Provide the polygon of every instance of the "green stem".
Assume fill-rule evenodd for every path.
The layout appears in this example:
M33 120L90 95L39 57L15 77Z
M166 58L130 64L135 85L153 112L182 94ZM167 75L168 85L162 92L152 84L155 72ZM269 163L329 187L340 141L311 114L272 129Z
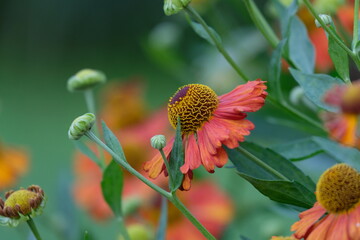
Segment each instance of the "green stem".
M84 91L84 95L86 104L89 112L95 114L96 116L96 110L94 96L92 88ZM98 154L99 154L99 158L101 161L100 165L103 170L105 169L106 165L104 152L102 150L99 146L97 146ZM99 125L98 119L96 119L96 123L94 128L93 128L96 135L100 136Z
M359 0L355 0L354 5L354 19L353 30L353 34L352 49L355 54L356 54L356 50L355 48L358 41L358 31L359 13Z
M29 215L29 220L27 220L27 223L32 232L37 240L41 240L40 234L39 233L33 220Z
M303 0L304 3L312 14L320 24L325 31L330 35L331 35L341 48L343 48L346 53L352 58L358 68L359 70L360 68L360 62L358 58L344 43L338 36L335 30L326 25L319 15L318 14L310 2L310 0Z
M270 166L245 149L243 147L239 146L237 149L238 151L247 157L255 163L264 169L271 173L275 176L281 179L286 181L290 181L289 179L276 170L274 169Z
M104 143L98 138L90 131L84 134L91 140L96 143L106 151L111 154L114 159L118 164L124 168L143 182L151 188L166 198L176 206L193 224L206 238L212 240L216 240L216 238L209 233L206 229L189 211L181 202L174 193L172 194L166 191L153 183L133 168L126 162L123 160Z
M163 151L163 149L159 149L160 152L163 159L163 161L166 167L168 173L170 173L170 168L169 163ZM171 186L171 179L169 176L169 186Z
M201 24L204 29L210 37L219 51L238 74L242 79L244 83L245 82L250 80L244 72L240 69L232 58L225 49L221 43L218 39L210 29L209 27L202 17L197 13L195 9L194 9L189 5L187 5L184 9L189 15L199 23Z
M109 153L110 153L116 162L132 174L134 175L147 185L154 190L158 192L162 195L167 198L171 198L171 194L153 183L141 174L138 172L127 163L123 160L117 154L98 138L95 136L93 132L89 131L88 132L84 134L90 139L96 143L102 148Z
M119 223L120 231L121 235L123 236L125 240L131 240L125 225L124 220L122 217L118 217L118 219L117 219Z
M209 240L216 240L216 238L199 222L189 211L178 198L175 192L174 193L172 196L171 202L182 212L203 235Z
M278 37L276 35L256 5L252 0L244 0L246 6L248 10L250 16L254 23L263 35L268 41L273 48L274 48L278 45L279 41Z

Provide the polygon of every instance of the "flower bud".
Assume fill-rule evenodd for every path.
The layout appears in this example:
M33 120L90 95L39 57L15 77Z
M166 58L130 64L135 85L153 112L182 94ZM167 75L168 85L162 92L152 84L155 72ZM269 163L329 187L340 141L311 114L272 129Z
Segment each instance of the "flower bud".
M45 204L45 198L43 190L39 186L33 185L26 189L22 189L15 191L11 191L7 192L5 196L6 200L4 202L0 197L0 214L3 218L2 217L0 221L0 225L11 226L17 226L21 220L27 221L31 217L38 215L40 215Z
M69 139L73 140L77 140L81 138L84 134L90 130L94 124L96 119L95 115L91 113L87 113L83 115L76 118L72 123L69 129L68 134Z
M105 74L99 71L90 69L83 69L73 76L68 80L67 85L68 90L72 92L81 90L85 90L94 87L99 84L104 83L106 82L106 78Z
M177 13L183 9L185 7L192 1L190 0L165 0L164 3L164 11L167 16L169 16Z
M331 16L324 14L319 14L319 16L325 24L326 25L330 25L332 24L332 20ZM318 28L322 27L319 21L316 18L315 23L316 27L318 27Z
M166 143L166 140L164 135L156 135L152 137L150 141L151 142L151 146L154 148L159 150L165 147Z

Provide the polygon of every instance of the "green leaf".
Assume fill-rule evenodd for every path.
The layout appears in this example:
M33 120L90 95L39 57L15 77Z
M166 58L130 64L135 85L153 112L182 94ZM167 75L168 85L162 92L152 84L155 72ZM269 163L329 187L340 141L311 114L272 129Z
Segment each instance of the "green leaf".
M190 18L188 18L189 23L197 35L198 35L202 38L206 40L211 44L215 46L216 45L212 38L211 37L201 24L195 22L190 20ZM214 35L218 42L221 42L221 39L219 35L213 28L209 27L211 33Z
M289 179L289 181L284 180L273 174L267 169L262 167L236 149L227 149L227 152L231 161L234 165L240 176L247 180L257 189L272 200L301 207L310 208L316 200L314 195L315 187L315 183L290 161L268 148L264 148L253 143L245 142L240 145L253 155Z
M289 29L289 26L290 20L296 13L298 9L298 4L297 0L295 0L291 3L289 7L287 8L280 2L277 0L274 1L274 5L280 17L280 21L281 31L282 36L285 37Z
M168 206L168 200L164 197L162 197L161 206L161 213L159 223L159 225L156 236L156 240L165 240L166 234L167 224Z
M84 234L84 238L83 239L85 240L89 240L90 239L89 236L88 231L85 231Z
M323 102L323 98L326 92L330 89L335 85L344 84L344 82L338 78L335 78L328 75L322 74L310 74L306 73L290 68L290 72L294 78L304 90L305 95L316 105L323 109L328 111L335 112L338 110L336 108L328 105Z
M180 186L184 177L182 171L181 173L180 168L184 163L184 154L182 140L181 127L180 120L178 117L178 122L177 124L175 140L173 146L170 156L169 167L170 167L169 171L170 183L170 188L171 192L175 192Z
M100 160L93 151L89 149L89 147L82 142L80 141L73 141L74 145L84 154L97 164L97 165L101 167L101 162Z
M109 129L104 121L102 121L102 126L104 137L105 142L107 146L117 154L120 158L126 162L126 158L124 154L123 150L120 143L117 138L110 129Z
M321 153L325 153L339 163L343 162L348 164L359 170L360 170L360 151L354 148L342 146L336 142L324 138L318 137L312 137L303 139L292 142L272 147L273 150L285 157L291 160L296 161L306 159Z
M313 73L315 64L315 55L314 48L308 36L306 27L300 20L297 16L293 16L290 20L288 31L286 35L287 40L287 45L285 46L288 57L291 61L297 68L303 72L308 73Z
M282 95L280 85L281 66L282 52L285 44L287 40L283 39L284 40L280 41L273 53L270 61L269 70L269 75L268 80L270 84L270 88L275 92L278 98Z
M115 216L120 217L122 217L122 200L121 200L123 185L123 172L119 165L118 165L113 159L109 165L108 165L103 174L103 178L101 184L103 196L105 200L112 210Z
M337 43L331 35L330 36L329 34L328 39L329 44L328 51L333 62L336 70L339 75L345 82L350 80L349 73L349 67L348 56L344 49Z

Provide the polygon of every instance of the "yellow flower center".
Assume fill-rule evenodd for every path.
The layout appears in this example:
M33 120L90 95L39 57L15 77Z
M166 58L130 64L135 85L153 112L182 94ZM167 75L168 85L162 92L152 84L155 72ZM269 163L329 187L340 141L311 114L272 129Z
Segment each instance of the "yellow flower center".
M317 184L316 193L318 202L327 210L331 213L343 213L348 211L352 208L359 203L360 197L360 174L353 168L348 165L344 164L337 164L324 172L321 176Z
M16 205L19 205L21 211L23 215L26 215L30 213L31 211L31 207L30 202L32 199L36 199L37 195L36 193L24 189L13 192L8 198L7 198L4 204L5 207L8 207L15 208Z
M204 122L208 121L214 111L217 107L218 103L218 99L216 93L212 89L207 86L199 84L190 84L182 87L178 89L174 96L170 98L168 106L168 114L169 120L172 126L176 129L177 123L177 118L180 117L181 127L182 133L189 133L196 132L202 126Z

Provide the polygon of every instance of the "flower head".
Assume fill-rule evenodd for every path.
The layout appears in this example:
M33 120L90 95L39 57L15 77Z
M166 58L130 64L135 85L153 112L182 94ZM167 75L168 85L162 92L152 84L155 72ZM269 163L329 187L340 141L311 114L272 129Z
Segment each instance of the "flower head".
M91 129L95 122L95 115L91 113L87 113L83 115L76 118L72 123L69 129L68 134L69 139L73 140L77 140L79 139L87 132Z
M351 85L337 85L335 86L327 92L324 98L324 102L330 105L338 108L338 112L334 113L326 112L321 115L325 123L325 126L328 130L331 137L335 140L345 145L360 148L359 135L357 130L358 126L358 117L360 113L360 81L356 81Z
M316 191L317 201L312 208L303 212L299 216L301 220L292 225L291 230L295 231L294 236L298 239L304 238L306 239L329 240L336 240L340 239L345 240L360 239L360 229L359 225L360 215L360 175L358 171L351 167L345 164L337 164L325 171L320 178L317 184Z
M27 220L31 217L41 214L43 208L45 203L44 198L44 192L39 186L33 185L26 189L22 189L15 191L11 191L7 192L5 196L6 200L4 202L0 197L0 216L3 216L0 220L0 225L11 226L17 226L21 220Z
M192 1L190 0L164 0L164 10L165 14L169 16L177 13L183 9L185 7Z
M67 85L68 90L72 92L75 91L86 90L94 87L99 84L106 82L106 78L105 74L97 70L89 69L83 69L73 76L68 80Z
M192 171L202 164L208 172L213 173L216 167L222 167L226 164L228 157L222 145L232 148L238 147L239 143L243 141L245 136L250 134L250 130L254 129L254 124L244 118L247 116L245 112L254 112L260 109L264 105L266 94L266 87L263 81L256 80L237 87L230 92L221 96L217 96L213 90L207 86L199 84L190 84L182 87L170 98L168 106L168 115L171 125L176 128L178 116L180 118L182 137L184 147L185 159L184 165L180 169L184 176L183 184L180 189L189 190L191 186ZM165 168L161 155L157 154L153 159L145 163L144 168L149 174L149 178L156 178ZM166 156L169 157L174 140L173 137L163 149Z

